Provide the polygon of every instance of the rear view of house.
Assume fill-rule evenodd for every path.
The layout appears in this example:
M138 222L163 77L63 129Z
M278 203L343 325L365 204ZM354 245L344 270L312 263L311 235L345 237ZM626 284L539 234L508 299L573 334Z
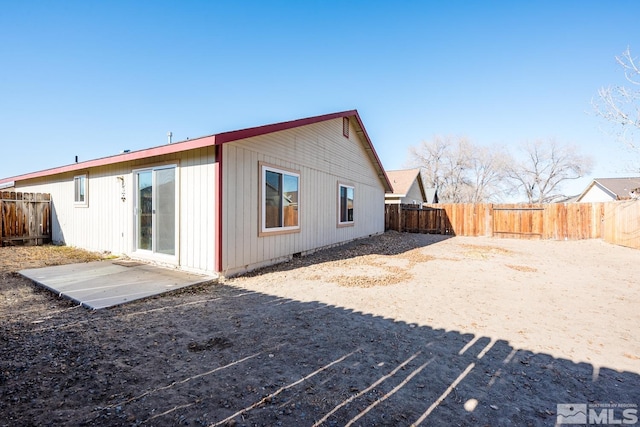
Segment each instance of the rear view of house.
M0 180L0 185L13 186L15 191L50 193L52 198L53 241L95 251L107 251L176 266L186 270L232 275L288 259L295 254L302 254L384 231L384 199L391 186L357 110L342 112L228 132L74 164Z

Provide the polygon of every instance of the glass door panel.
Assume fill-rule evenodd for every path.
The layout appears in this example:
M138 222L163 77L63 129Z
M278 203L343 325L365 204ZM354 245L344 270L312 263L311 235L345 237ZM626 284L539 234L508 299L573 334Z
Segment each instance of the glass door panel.
M156 189L156 246L155 250L160 253L170 255L175 255L175 235L176 213L175 182L175 168L163 169L155 171L156 175L155 185Z
M137 215L137 249L152 250L153 246L153 196L152 171L137 172L137 198L138 202Z
M137 204L135 212L136 218L136 249L167 255L176 255L176 222L177 218L176 203L176 167L162 167L136 172L136 190Z

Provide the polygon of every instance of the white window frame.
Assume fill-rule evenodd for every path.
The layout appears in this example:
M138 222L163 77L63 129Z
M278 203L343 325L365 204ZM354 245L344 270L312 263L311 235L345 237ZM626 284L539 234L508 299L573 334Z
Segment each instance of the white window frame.
M301 181L300 172L260 162L259 161L260 175L260 180L259 185L260 189L259 193L260 201L259 199L260 212L259 216L260 220L259 231L258 235L261 236L299 232L301 219L300 210ZM297 226L292 226L266 227L266 193L265 189L266 181L266 174L268 171L283 175L288 175L297 178L298 188ZM284 212L282 217L284 221ZM283 211L284 209L284 202L283 204Z
M87 173L80 175L75 175L73 181L74 199L74 206L79 207L88 207L88 202L89 194L88 187L89 189L88 182L88 175ZM84 187L80 190L84 190L84 200L79 200L79 195L77 191L78 189L78 182L80 183L79 185Z
M339 227L353 226L355 223L355 205L356 207L355 198L356 200L355 193L355 186L347 183L338 182L337 189L337 222ZM342 208L341 204L342 200L341 196L342 188L350 189L353 190L353 207L354 211L352 220L343 221L341 220L342 216Z

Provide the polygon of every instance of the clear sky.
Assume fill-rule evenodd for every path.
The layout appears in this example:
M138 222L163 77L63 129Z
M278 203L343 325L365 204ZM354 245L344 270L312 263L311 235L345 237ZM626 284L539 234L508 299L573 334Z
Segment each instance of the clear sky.
M592 114L591 102L600 87L623 82L623 73L614 58L628 47L640 57L640 1L347 1L16 1L0 0L0 178L73 163L76 154L81 161L164 144L171 130L175 141L232 130L357 108L385 168L398 169L406 166L408 147L438 135L465 136L477 144L497 144L511 150L525 141L553 138L562 143L578 145L597 162L592 175L566 190L577 193L595 176L625 176L628 154L603 128L603 122Z

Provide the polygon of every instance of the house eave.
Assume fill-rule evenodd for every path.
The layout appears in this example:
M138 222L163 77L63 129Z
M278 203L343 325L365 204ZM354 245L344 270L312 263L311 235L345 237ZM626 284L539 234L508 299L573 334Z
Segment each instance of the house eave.
M585 195L595 186L597 185L598 188L608 195L614 200L618 200L619 198L617 194L610 190L599 182L598 181L597 179L594 179L587 187L578 197L575 202L580 202Z
M10 181L20 181L54 175L97 167L138 160L158 156L176 153L214 145L216 144L216 135L205 137L140 150L71 164L63 166L25 174L3 179L0 179L0 185Z
M343 117L355 117L356 132L363 143L365 151L370 159L386 192L393 192L391 184L356 109L341 112L333 113L289 121L226 132L216 134L174 143L101 158L48 169L7 178L0 178L0 185L10 182L14 182L54 175L97 167L138 160L156 156L171 154L222 144L289 129Z

